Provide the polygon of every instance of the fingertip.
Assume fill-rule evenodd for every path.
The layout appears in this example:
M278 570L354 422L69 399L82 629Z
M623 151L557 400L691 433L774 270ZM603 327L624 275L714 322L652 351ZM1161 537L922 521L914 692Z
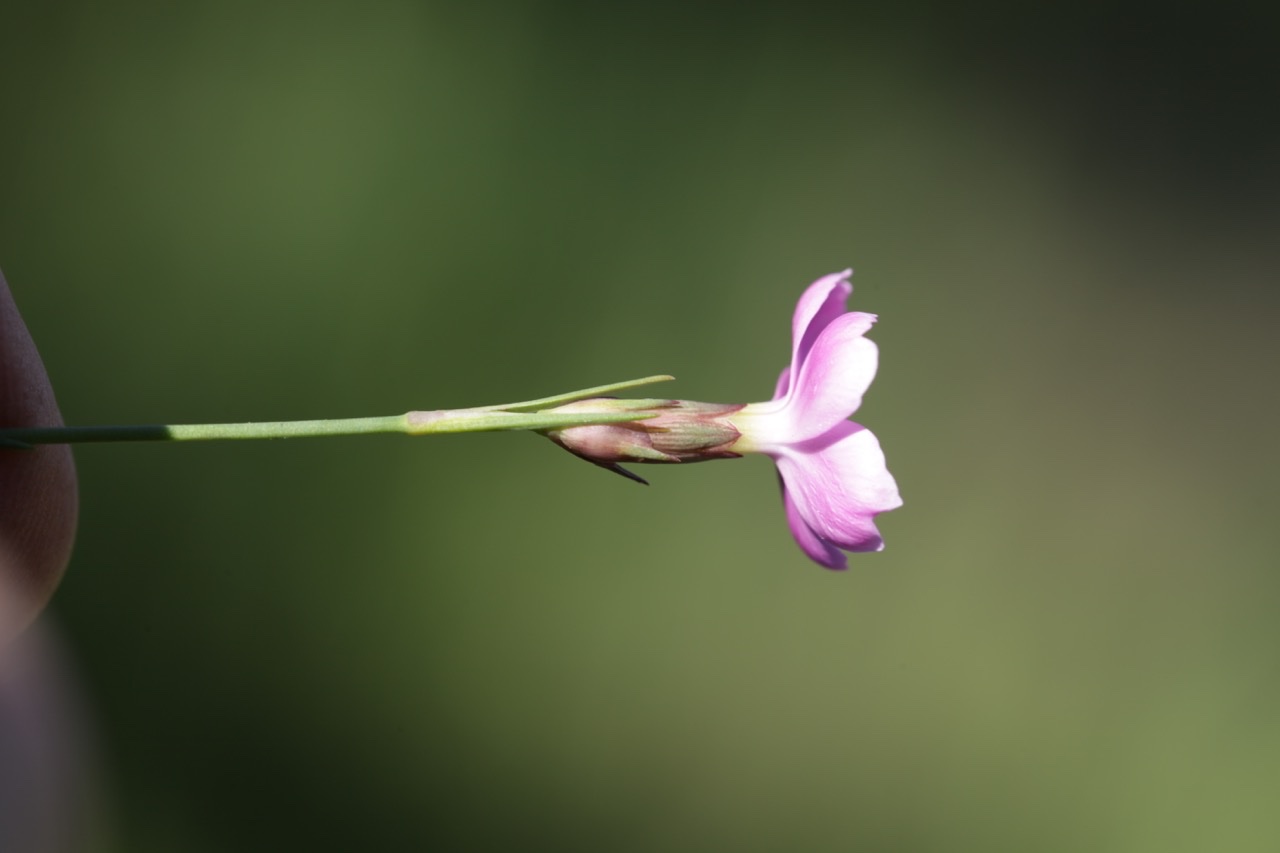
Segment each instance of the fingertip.
M0 449L0 592L7 630L16 631L33 619L55 590L69 561L75 534L78 503L77 481L70 447L63 445L48 445L29 450ZM34 343L18 311L2 272L0 272L0 426L60 426L62 422L51 385Z

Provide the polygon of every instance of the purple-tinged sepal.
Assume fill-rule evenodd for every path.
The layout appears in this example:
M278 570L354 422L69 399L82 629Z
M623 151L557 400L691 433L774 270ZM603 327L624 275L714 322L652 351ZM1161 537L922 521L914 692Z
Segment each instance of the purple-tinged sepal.
M547 437L574 455L640 482L646 482L617 464L621 462L647 464L674 464L740 457L731 447L740 437L739 430L726 418L742 409L744 405L703 403L677 400L633 400L606 398L593 398L567 404L552 410L557 413L590 414L615 414L634 411L638 420L631 422L578 426L546 431Z

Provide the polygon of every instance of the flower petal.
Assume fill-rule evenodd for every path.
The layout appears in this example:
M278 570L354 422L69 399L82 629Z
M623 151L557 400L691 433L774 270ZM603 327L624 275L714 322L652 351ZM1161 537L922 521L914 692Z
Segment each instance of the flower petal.
M902 502L895 480L888 471L879 442L871 431L854 422L843 422L819 439L782 449L774 455L787 495L794 504L796 514L819 539L847 551L878 551L884 547L874 521L875 515L901 506ZM817 559L797 533L797 541L810 557Z
M796 375L793 369L792 383L778 417L784 422L771 430L775 438L782 435L788 443L797 443L825 434L838 423L845 420L859 408L863 396L874 378L878 362L878 347L864 335L876 320L876 315L852 311L838 317L828 325L815 343Z
M847 299L852 294L852 285L849 280L853 272L851 268L819 279L810 285L798 301L793 317L793 335L792 376L796 374L821 332L835 319L845 312Z
M803 552L815 562L827 568L835 570L843 570L847 568L847 559L844 553L827 541L818 536L803 518L780 475L779 478L787 521L794 538Z
M775 387L775 391L774 396L770 399L775 401L785 396L789 387L791 372L791 367L789 366L782 370Z

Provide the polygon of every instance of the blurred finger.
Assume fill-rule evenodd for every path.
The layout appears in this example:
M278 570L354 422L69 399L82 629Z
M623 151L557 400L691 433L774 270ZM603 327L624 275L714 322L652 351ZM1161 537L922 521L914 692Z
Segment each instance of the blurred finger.
M66 568L73 543L78 504L75 471L69 446L49 445L27 450L0 447L0 644L23 628L46 603ZM15 305L4 277L0 272L0 427L61 425L53 390L33 341Z

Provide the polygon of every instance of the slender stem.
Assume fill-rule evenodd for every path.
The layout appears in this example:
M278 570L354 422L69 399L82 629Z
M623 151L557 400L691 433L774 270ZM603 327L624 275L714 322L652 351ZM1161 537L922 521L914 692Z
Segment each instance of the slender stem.
M147 441L176 441L281 438L407 432L407 415L382 417L243 423L108 426L0 429L0 440L25 444Z
M409 412L407 416L407 431L410 435L511 430L535 430L542 431L587 425L632 422L656 417L656 413L573 413L539 412L526 413L478 410Z
M531 430L544 431L584 425L631 422L656 416L640 412L576 413L545 411L556 406L621 390L674 379L667 375L656 375L518 403L458 410L424 411L381 417L265 422L171 425L127 425L121 426L0 428L0 448L26 448L38 444L146 441L176 441L310 437L387 433L401 433L410 435L508 430Z
M0 447L20 448L38 444L149 441L179 441L313 437L387 433L400 433L412 435L512 430L547 430L602 423L632 422L655 416L643 413L605 413L589 414L544 412L522 413L469 410L413 412L396 416L318 420L239 423L78 427L47 427L0 429Z

